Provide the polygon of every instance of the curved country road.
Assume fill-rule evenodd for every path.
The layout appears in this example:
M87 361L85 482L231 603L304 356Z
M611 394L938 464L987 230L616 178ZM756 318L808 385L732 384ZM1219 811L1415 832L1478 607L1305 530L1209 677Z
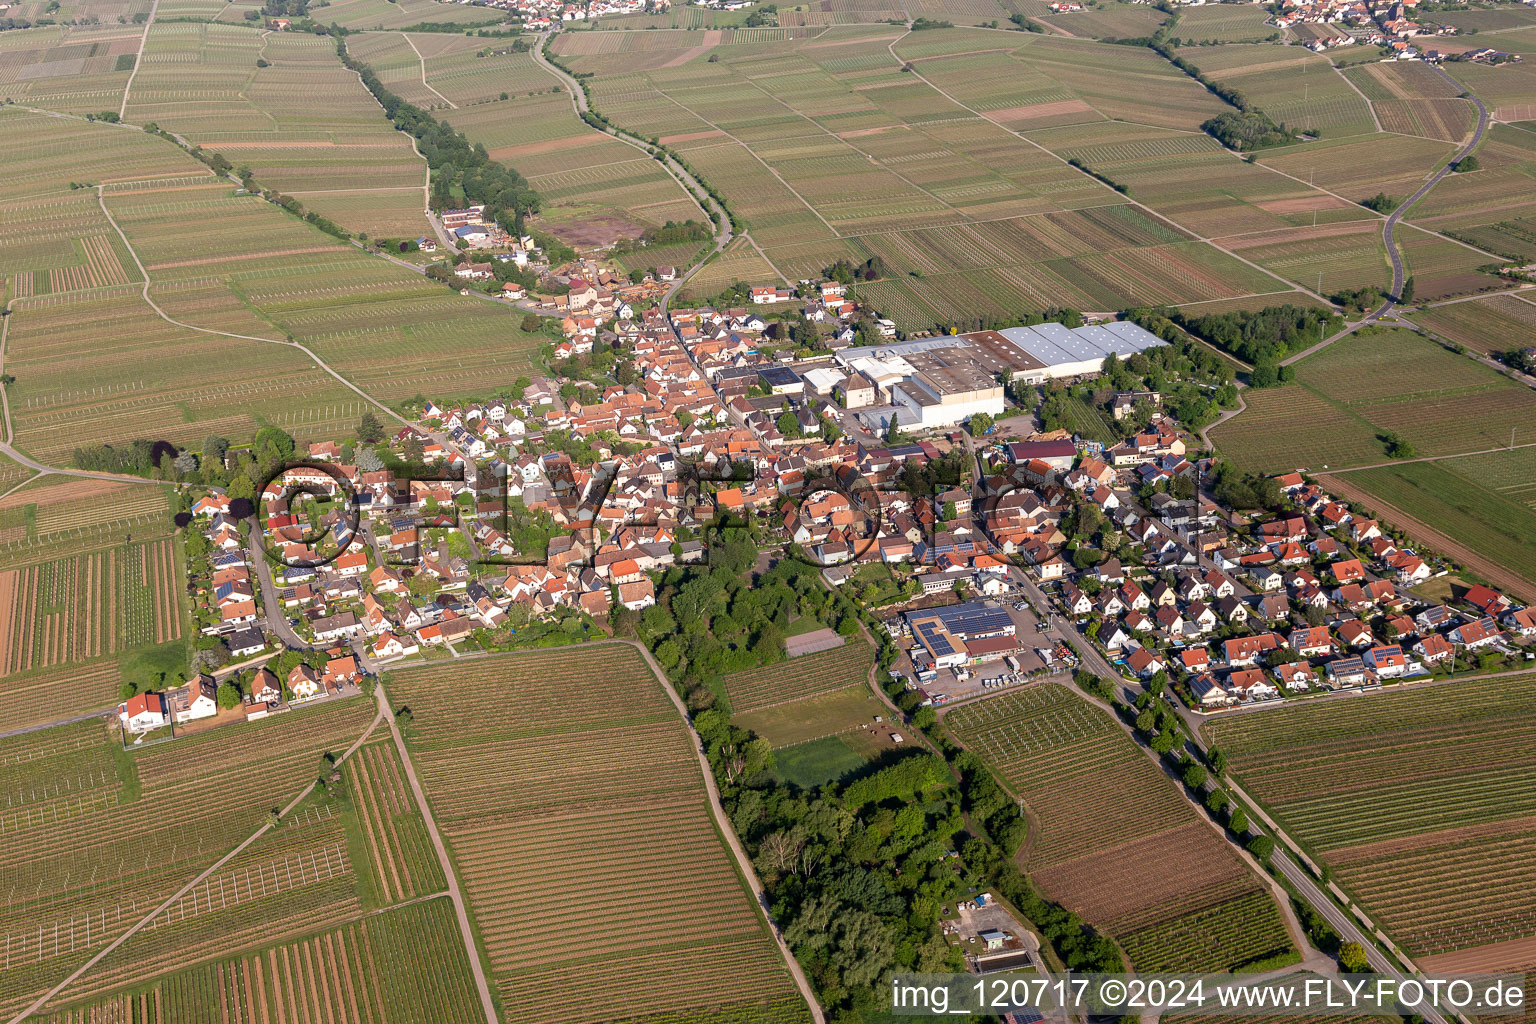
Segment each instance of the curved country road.
M593 128L654 158L659 156L661 165L718 225L714 248L709 255L721 252L733 237L729 212L694 176L667 152L613 128L603 129ZM543 32L530 52L538 65L558 79L571 98L574 110L579 116L591 112L585 92L578 81L546 57L543 50L552 33ZM660 300L660 310L665 313L672 298L707 261L707 255L676 280Z
M1402 258L1394 242L1394 229L1399 219L1420 199L1452 170L1455 164L1470 154L1481 142L1489 122L1489 113L1481 100L1437 66L1429 65L1438 76L1469 97L1478 110L1478 119L1472 138L1448 163L1429 178L1420 188L1389 214L1384 224L1383 237L1393 269L1393 278L1389 297L1382 307L1366 317L1367 321L1375 320L1393 308L1398 300L1393 296L1400 296L1405 280Z

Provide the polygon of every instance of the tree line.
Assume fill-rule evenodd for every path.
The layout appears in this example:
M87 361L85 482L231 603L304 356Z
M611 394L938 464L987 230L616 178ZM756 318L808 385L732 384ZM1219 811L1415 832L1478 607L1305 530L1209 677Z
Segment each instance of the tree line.
M387 89L371 67L351 57L341 34L336 35L337 55L345 66L358 73L364 85L377 100L398 131L414 136L431 172L431 206L438 210L469 203L484 204L486 219L509 225L516 234L524 232L526 215L539 212L541 199L520 173L491 159L482 143L471 143L462 133Z

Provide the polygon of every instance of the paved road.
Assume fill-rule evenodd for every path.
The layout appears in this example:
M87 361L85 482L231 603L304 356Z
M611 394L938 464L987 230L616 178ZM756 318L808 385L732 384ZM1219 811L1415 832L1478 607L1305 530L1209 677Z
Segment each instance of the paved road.
M720 252L733 238L729 213L690 172L665 151L615 129L596 129L652 157L660 155L662 165L717 225L716 242L711 254ZM547 58L543 50L552 33L541 33L531 52L536 63L558 79L571 97L573 108L579 116L591 112L586 95L579 82ZM660 300L660 310L665 313L669 303L686 283L704 265L707 255L676 280Z
M272 570L264 555L264 537L258 518L254 516L246 522L249 556L257 577L262 599L264 620L269 631L274 634L288 647L297 650L312 650L311 645L301 639L292 628L285 615L272 574Z
M1394 229L1399 219L1436 184L1452 171L1453 164L1468 155L1481 143L1489 121L1489 115L1486 107L1481 100L1435 65L1427 65L1440 77L1459 91L1466 92L1478 111L1478 119L1472 138L1457 154L1452 161L1429 178L1418 190L1395 209L1384 222L1383 237L1393 268L1393 279L1390 296L1400 296L1405 280L1401 255L1394 243ZM1373 320L1390 310L1395 304L1396 300L1389 297L1388 301L1366 319Z

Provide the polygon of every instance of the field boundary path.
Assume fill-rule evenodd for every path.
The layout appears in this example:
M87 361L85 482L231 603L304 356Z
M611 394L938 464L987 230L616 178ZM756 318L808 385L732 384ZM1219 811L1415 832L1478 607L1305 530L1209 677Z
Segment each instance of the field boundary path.
M439 92L428 82L425 64L425 59L407 32L401 30L400 34L418 58L421 72L421 79L423 86L444 101L450 109L458 109L458 105Z
M1125 199L1128 204L1162 221L1176 226L1193 240L1202 242L1272 279L1281 283L1286 291L1297 291L1330 307L1334 305L1331 301L1300 284L1283 278L1264 267L1219 245L1210 238L1189 230L1136 199L1116 192L1115 195ZM919 69L917 60L905 61L894 50L895 45L905 39L904 35L893 40L887 48L892 58L904 67L911 67L913 75L951 103L981 119L993 124L1064 165L1072 166L1067 159L1041 145L1025 134L1006 127L958 99L923 76ZM1081 168L1072 167L1080 174L1096 182L1107 190L1111 188Z
M1198 432L1200 438L1206 449L1214 454L1217 446L1209 439L1208 432L1213 429L1234 418L1246 410L1247 406L1242 392L1243 388L1239 386L1237 394L1237 406L1232 409L1222 411L1216 420L1209 424Z
M144 51L146 47L148 36L154 24L160 0L154 0L148 14L133 68L125 85L119 112L119 118L125 117L132 86L138 71L142 65Z
M1395 300L1388 299L1387 304L1360 321L1349 323L1344 329L1329 337L1325 338L1317 343L1280 361L1278 365L1285 366L1291 365L1317 352L1352 333L1381 315L1395 304Z
M747 854L724 811L718 787L701 738L694 728L685 706L666 676L664 671L648 649L637 640L619 639L605 642L625 644L632 647L640 653L688 730L709 798L709 802L714 821L736 861L739 870L752 892L763 918L789 972L816 1024L826 1024L825 1016L800 965L789 948L772 916L766 892Z
M106 708L85 712L63 718L12 729L0 731L0 739L5 739L87 721L97 718L103 718L115 711L117 705Z
M1362 100L1365 104L1372 117L1375 129L1379 133L1385 132L1372 102L1366 95L1332 60L1328 59L1329 66L1335 71L1336 75L1344 81ZM1287 35L1290 29L1286 29Z
M499 1024L499 1019L456 873L418 778L386 695L384 686L382 681L376 686L375 693L379 708L379 719L387 722L395 748L401 760L403 769L447 882L447 894L452 902L487 1024Z
M164 481L156 481L134 476L54 467L36 461L15 448L7 386L0 382L0 421L3 421L4 439L0 443L0 453L40 476L53 474L115 482L126 482L156 486L185 486ZM7 337L14 304L17 300L13 298L5 306L4 315L0 317L0 374L4 373ZM38 478L34 476L20 482L0 494L3 498Z
M1389 296L1384 305L1366 319L1374 320L1390 310L1397 302L1405 281L1403 261L1394 241L1394 230L1399 219L1453 169L1456 164L1470 154L1481 143L1489 122L1489 113L1481 99L1452 78L1437 66L1429 65L1438 76L1467 96L1477 108L1478 118L1472 137L1447 164L1434 173L1420 188L1388 215L1384 224L1383 238L1393 268L1393 278Z
M285 346L299 350L311 358L316 365L359 396L394 420L406 426L412 425L408 420L370 395L323 361L315 352L298 342L225 332L186 323L172 318L159 307L149 295L151 284L150 276L131 242L111 214L104 201L103 186L96 185L97 198L104 215L122 241L144 279L141 292L142 300L163 320L176 326L202 333L244 340Z
M10 1020L10 1024L19 1024L42 1009L49 1001L134 935L146 927L159 915L215 872L237 856L273 828L271 821L266 821L243 841L189 881L65 978ZM336 764L342 764L355 753L372 734L384 717L382 712L372 719L367 727L354 743L336 759ZM280 818L288 814L314 791L311 781L278 812Z
M660 157L658 161L702 212L718 226L714 249L678 278L658 302L664 315L672 298L709 259L723 250L733 237L731 216L728 211L693 174L674 159L670 153L612 127L600 131L652 157ZM573 109L584 124L588 123L583 115L591 112L585 91L577 80L551 61L543 51L552 36L548 31L539 35L531 51L535 63L555 77L570 97Z

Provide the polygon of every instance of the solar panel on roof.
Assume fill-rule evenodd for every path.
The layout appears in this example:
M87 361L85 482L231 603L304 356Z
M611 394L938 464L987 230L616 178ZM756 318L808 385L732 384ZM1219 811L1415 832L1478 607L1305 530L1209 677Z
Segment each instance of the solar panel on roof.
M933 622L919 624L916 630L932 651L936 657L943 657L956 652L948 640Z
M964 637L979 636L1004 632L1014 624L1006 611L965 605L935 610L934 614L942 621L950 633Z

